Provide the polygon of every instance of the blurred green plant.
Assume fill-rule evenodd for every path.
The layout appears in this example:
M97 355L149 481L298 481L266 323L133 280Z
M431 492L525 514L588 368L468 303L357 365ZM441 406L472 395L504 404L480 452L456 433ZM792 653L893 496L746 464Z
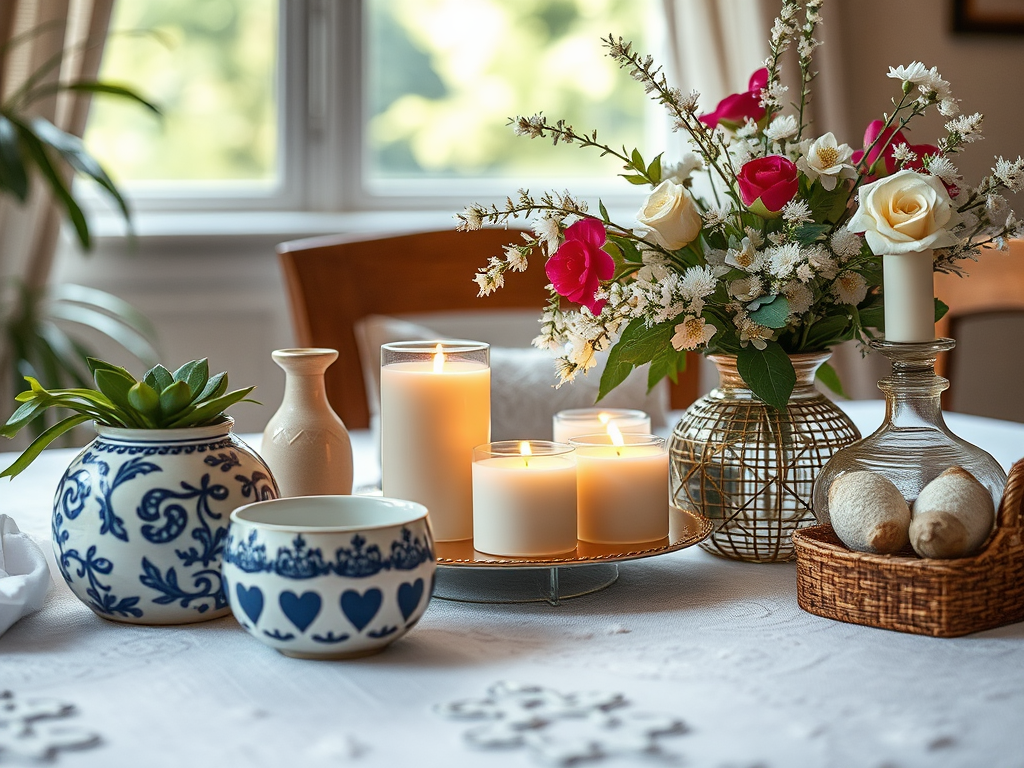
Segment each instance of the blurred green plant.
M126 200L103 167L86 150L80 138L61 129L42 116L32 114L33 104L64 91L118 98L132 102L159 116L161 110L129 87L97 80L54 81L53 77L70 48L47 59L0 104L0 192L25 204L35 183L44 182L72 226L82 248L87 251L93 247L88 222L72 191L71 181L76 175L94 180L117 207L131 231L131 214ZM0 365L9 369L15 378L15 390L24 390L23 376L44 377L58 387L67 383L83 385L88 377L86 361L93 353L84 340L61 327L66 323L76 324L108 337L148 364L155 360L154 328L144 316L120 298L97 289L74 285L30 286L19 280L10 280L0 288L0 322L9 347ZM0 46L0 58L8 58L17 47L55 29L54 22L35 27Z
M228 377L226 371L210 377L207 359L189 361L172 373L162 365L153 366L139 381L125 368L90 357L87 361L97 388L45 389L34 377L25 377L30 387L15 398L21 405L0 430L0 435L11 438L51 408L71 410L75 415L65 418L42 432L12 465L0 473L0 477L14 477L26 468L56 438L83 422L94 421L105 426L139 429L173 429L197 427L218 423L225 418L225 409L239 402L258 402L246 399L254 387L228 392Z

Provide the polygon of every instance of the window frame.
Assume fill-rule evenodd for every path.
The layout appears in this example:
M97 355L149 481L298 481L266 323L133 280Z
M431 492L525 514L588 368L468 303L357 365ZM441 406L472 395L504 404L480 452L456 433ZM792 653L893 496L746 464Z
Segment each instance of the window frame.
M635 209L643 194L610 176L605 180L561 178L556 182L524 178L445 180L414 179L374 184L364 176L367 166L364 116L367 111L363 75L366 61L364 0L279 0L278 48L279 62L275 85L279 104L277 139L280 178L263 190L251 182L140 182L121 184L139 218L166 214L179 221L182 214L244 214L248 212L351 215L394 212L455 212L472 202L499 203L521 187L537 192L548 188L567 189L595 203L599 196L611 210ZM81 191L88 207L108 222L101 228L108 233L120 228L108 220L115 214L93 187ZM641 140L663 137L660 147L669 140L667 121L655 118Z

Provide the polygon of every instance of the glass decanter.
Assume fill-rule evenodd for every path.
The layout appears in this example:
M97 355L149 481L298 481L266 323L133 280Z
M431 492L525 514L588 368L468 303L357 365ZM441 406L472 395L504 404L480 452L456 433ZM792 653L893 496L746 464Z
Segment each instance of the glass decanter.
M953 434L944 423L939 395L950 386L948 381L934 373L936 356L955 347L955 340L944 338L925 342L871 342L871 346L890 360L893 372L877 383L887 399L885 421L874 433L837 452L825 465L816 479L813 492L813 510L820 524L829 524L828 490L835 479L846 472L868 470L885 476L894 483L908 502L913 503L924 486L948 468L957 465L971 473L991 492L994 503L998 506L1008 476L990 454Z

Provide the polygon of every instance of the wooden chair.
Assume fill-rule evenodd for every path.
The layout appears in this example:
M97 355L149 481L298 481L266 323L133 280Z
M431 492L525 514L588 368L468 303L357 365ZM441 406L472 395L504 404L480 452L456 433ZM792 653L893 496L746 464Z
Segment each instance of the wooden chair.
M491 309L534 309L539 314L547 298L547 277L538 262L525 272L508 275L505 286L485 298L479 298L473 276L489 257L501 254L503 246L515 241L520 234L513 230L487 229L469 232L439 231L400 235L319 237L282 243L277 248L286 283L297 345L337 348L340 360L327 370L327 394L332 405L349 428L369 427L369 412L354 330L355 323L366 316ZM691 354L686 371L672 388L671 408L684 408L696 399L698 390L698 355Z
M984 249L976 263L965 262L968 277L964 278L946 274L935 274L935 295L950 307L946 316L936 324L936 337L957 337L957 323L969 317L989 313L1024 313L1024 240L1011 241L1008 253ZM937 373L951 378L951 387L944 395L944 407L948 407L957 385L952 362L957 354L956 348L950 353L940 356L936 366ZM994 340L994 346L1018 357L1024 345L1024 339L1018 339L1015 344L1007 344L1005 340Z

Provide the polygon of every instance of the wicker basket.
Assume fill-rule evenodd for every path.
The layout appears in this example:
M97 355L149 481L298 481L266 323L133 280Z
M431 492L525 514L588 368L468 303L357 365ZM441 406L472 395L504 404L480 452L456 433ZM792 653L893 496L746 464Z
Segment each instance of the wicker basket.
M844 546L829 526L817 526L795 531L793 538L797 557L798 601L803 610L831 619L904 632L951 638L1024 620L1024 543L1022 539L1021 505L1024 500L1024 458L1011 469L993 533L982 552L972 557L952 560L922 559L913 554L880 555L851 551Z

